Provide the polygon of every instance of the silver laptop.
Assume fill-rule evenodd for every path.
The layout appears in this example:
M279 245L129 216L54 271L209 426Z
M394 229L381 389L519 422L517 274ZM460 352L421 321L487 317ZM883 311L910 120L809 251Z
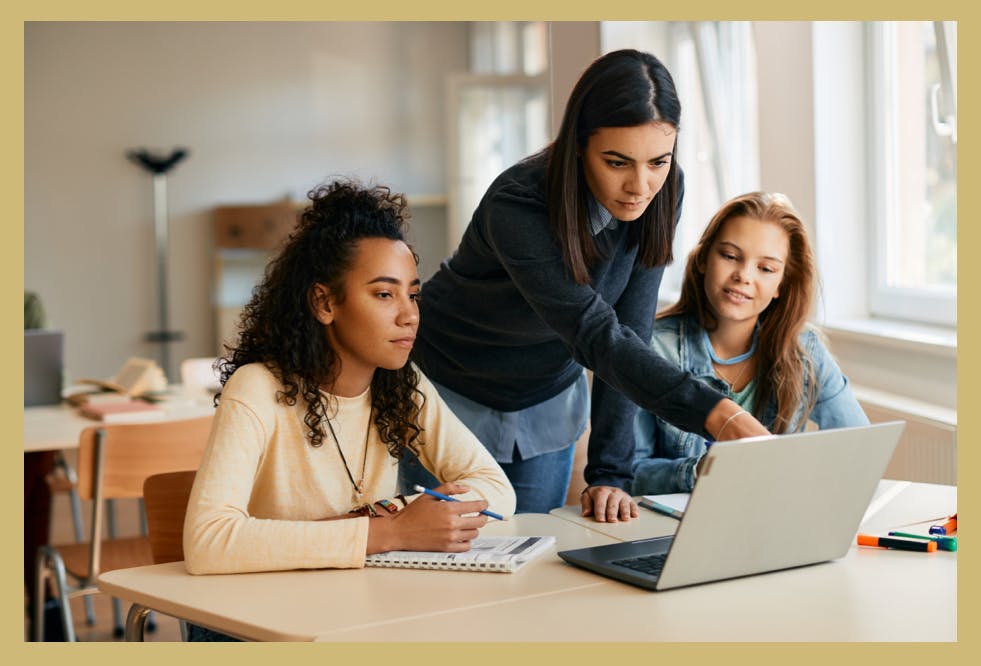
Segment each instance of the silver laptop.
M832 560L846 555L903 430L904 422L898 421L875 425L760 437L716 443L710 449L675 535L558 552L564 560L582 568L647 589L660 590L773 571Z
M61 402L63 363L63 334L62 330L46 329L26 329L24 333L24 406L55 405Z

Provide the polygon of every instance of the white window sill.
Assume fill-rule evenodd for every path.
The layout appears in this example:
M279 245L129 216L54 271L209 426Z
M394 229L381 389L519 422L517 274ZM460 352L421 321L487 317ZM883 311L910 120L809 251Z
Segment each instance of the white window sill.
M897 404L906 400L921 403L911 410L926 415L932 412L931 406L939 408L941 414L928 417L944 422L956 421L956 411L957 374L957 340L956 329L882 319L837 319L824 322L821 327L827 335L832 352L856 389L870 391L865 397L873 401Z
M820 326L830 337L900 350L928 354L956 360L957 340L956 329L887 319L869 318L867 319L841 319L824 321Z

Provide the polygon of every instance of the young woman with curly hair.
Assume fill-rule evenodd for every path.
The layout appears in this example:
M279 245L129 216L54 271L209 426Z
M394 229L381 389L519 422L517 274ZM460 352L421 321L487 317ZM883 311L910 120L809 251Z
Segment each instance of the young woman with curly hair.
M775 193L752 192L730 200L717 212L689 256L679 301L659 314L653 330L652 349L735 401L747 413L738 412L729 425L752 414L774 433L801 431L810 419L823 429L868 424L867 418L817 330L806 323L812 309L817 280L815 262L803 222L786 195ZM640 411L636 421L633 494L691 492L707 442L700 434L685 432L648 411Z
M504 515L514 513L515 495L499 465L444 404L430 382L408 362L419 322L417 258L405 241L405 201L384 187L365 188L349 182L337 182L315 189L297 227L278 256L272 260L243 315L239 342L220 363L222 389L209 444L195 479L185 522L184 543L187 570L193 574L363 566L366 554L395 550L466 551L488 518L476 512L489 508ZM409 450L442 482L439 491L459 496L460 502L439 502L428 496L398 496L396 462Z

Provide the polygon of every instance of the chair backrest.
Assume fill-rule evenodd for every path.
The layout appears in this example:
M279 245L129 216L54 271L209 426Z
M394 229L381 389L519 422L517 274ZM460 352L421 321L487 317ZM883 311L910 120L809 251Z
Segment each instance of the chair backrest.
M183 560L183 527L186 510L196 472L191 470L152 475L144 481L143 492L149 537L154 563L159 564Z
M78 463L78 493L82 499L95 499L98 470L97 460L100 446L102 451L102 499L142 497L144 480L154 474L192 469L197 469L208 441L213 415L198 418L134 424L109 424L87 428L81 433Z
M215 392L221 390L220 375L213 366L219 360L215 357L192 357L182 361L179 368L180 372L181 382L185 390L194 392L201 391L208 391Z

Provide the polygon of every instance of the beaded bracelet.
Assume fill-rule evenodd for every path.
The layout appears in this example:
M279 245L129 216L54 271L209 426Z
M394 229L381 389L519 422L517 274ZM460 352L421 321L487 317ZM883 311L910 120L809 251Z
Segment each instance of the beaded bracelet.
M381 499L374 503L385 509L388 513L392 514L397 513L400 509L392 502L386 499Z

